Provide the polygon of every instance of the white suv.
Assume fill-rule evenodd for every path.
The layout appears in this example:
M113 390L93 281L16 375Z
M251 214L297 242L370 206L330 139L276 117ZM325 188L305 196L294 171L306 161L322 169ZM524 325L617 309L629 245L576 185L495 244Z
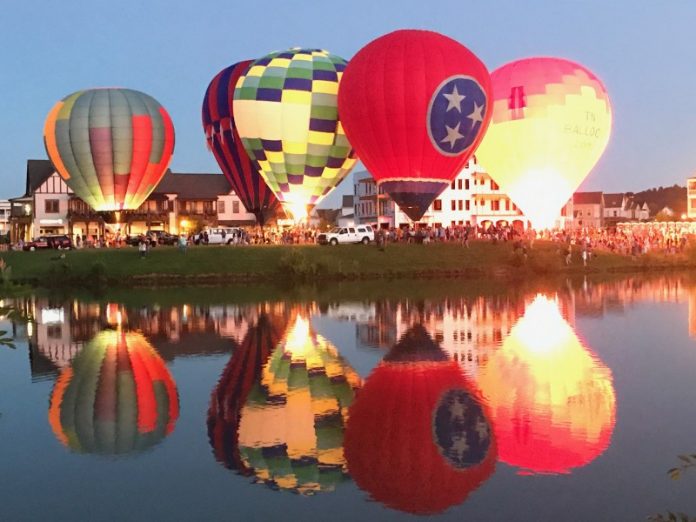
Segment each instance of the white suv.
M360 225L353 227L339 227L335 228L329 232L320 234L317 239L319 244L335 246L339 244L358 243L367 244L375 239L373 228L369 225Z
M228 245L236 243L241 239L241 229L237 228L212 228L206 230L208 237L208 244L213 245L228 244ZM202 231L201 233L197 235L195 239L202 242L204 236Z

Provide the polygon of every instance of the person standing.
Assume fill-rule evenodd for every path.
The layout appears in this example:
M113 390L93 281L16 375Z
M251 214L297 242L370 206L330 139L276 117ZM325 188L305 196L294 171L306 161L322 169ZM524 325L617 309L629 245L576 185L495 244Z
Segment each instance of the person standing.
M140 258L143 259L146 257L147 253L147 243L145 239L141 236L138 248L139 248Z

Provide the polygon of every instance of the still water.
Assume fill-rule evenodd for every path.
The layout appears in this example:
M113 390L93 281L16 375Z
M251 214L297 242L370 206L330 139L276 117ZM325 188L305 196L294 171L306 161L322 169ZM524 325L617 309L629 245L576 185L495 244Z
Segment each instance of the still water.
M696 453L696 280L685 276L619 280L606 283L577 280L549 286L489 291L433 283L402 293L350 285L350 291L301 295L236 289L141 291L99 298L34 296L1 301L0 348L0 520L394 520L424 517L446 520L641 520L672 510L696 515L696 472L688 455Z

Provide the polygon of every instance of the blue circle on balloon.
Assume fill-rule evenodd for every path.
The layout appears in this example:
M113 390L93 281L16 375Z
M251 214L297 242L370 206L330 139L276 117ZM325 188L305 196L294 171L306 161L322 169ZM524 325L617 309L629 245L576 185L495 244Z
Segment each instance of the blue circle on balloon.
M458 156L470 148L480 133L488 109L486 95L480 84L470 76L456 75L448 78L441 83L432 95L428 109L427 120L428 133L432 144L441 154L448 156Z

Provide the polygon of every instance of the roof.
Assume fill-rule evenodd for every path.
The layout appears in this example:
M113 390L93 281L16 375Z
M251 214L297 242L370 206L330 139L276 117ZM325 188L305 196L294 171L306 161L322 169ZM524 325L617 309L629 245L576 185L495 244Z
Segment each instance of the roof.
M26 189L25 196L29 196L33 193L56 171L52 164L49 160L41 160L31 159L27 161L27 168Z
M604 195L604 202L605 208L609 207L614 208L621 208L623 205L624 193L608 193Z
M154 189L153 194L177 194L180 199L215 199L221 195L229 194L232 188L229 182L225 176L221 174L199 173L174 173L168 169L158 186Z
M353 195L343 195L342 200L342 208L353 207L354 205L354 199Z
M576 192L573 196L573 204L602 204L602 197L603 193L601 192Z

